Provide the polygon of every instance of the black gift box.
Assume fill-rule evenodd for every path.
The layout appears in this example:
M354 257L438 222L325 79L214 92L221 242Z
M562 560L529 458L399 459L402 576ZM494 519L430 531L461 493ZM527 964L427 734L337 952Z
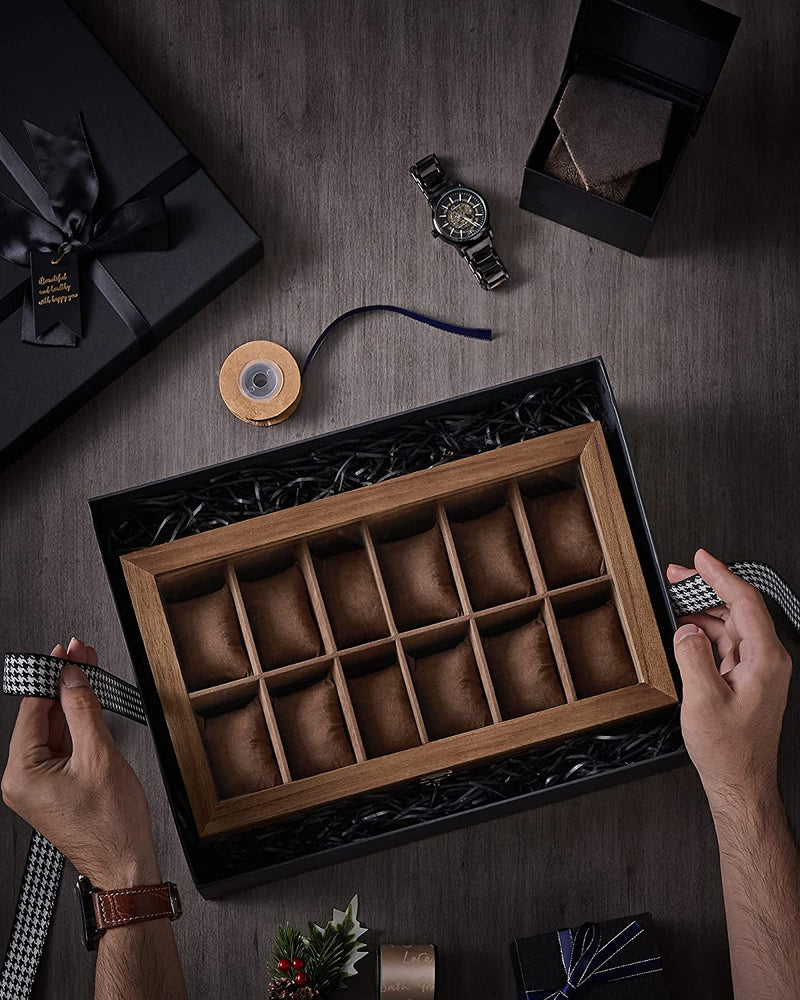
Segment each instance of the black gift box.
M602 360L597 358L215 466L90 500L95 530L143 702L175 821L194 881L204 896L211 897L262 881L269 881L453 828L501 816L686 763L677 715L674 710L450 774L410 782L387 793L363 794L269 826L200 841L120 562L124 553L313 499L321 490L330 495L372 482L535 436L524 428L527 420L546 421L542 433L593 419L601 421L642 569L676 685L679 681L671 651L675 621L653 544L610 384Z
M739 17L698 0L582 0L557 93L525 166L520 207L641 256L676 167L699 123L738 28ZM641 89L674 103L662 159L641 170L624 204L619 204L557 179L544 172L545 163L559 132L554 115L570 76L577 71L595 73Z
M600 975L588 980L575 994L586 1000L668 1000L662 971L652 971L627 977L632 969L641 972L647 965L637 968L628 964L656 960L653 964L660 964L660 955L653 931L652 917L648 912L633 916L602 921L594 924L600 948L614 941L609 951L613 953L623 940L621 936L635 922L630 932L632 939L601 967L605 969L628 965L628 970L621 970L621 979L602 983ZM545 989L560 997L557 991L565 985L566 977L559 936L566 932L553 930L543 934L515 940L511 947L512 962L521 1000L531 1000L539 997ZM565 930L573 942L579 941L581 928L575 927ZM579 955L577 950L573 960Z
M0 132L36 177L40 176L23 120L58 135L80 112L100 184L98 209L114 208L151 186L164 195L169 227L169 249L106 253L99 260L151 325L147 337L136 337L81 266L83 338L76 347L47 346L21 342L21 292L31 272L0 257L0 336L2 344L2 392L0 396L0 466L8 463L221 292L262 256L262 242L210 179L188 155L178 139L70 9L59 0L40 0L35 4L12 0L4 5L3 31L0 35ZM28 197L0 161L0 192L31 208Z

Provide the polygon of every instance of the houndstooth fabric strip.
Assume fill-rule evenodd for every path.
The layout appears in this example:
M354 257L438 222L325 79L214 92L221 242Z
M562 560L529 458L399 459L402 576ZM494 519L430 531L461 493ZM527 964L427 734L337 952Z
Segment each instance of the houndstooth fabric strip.
M34 830L30 844L9 942L0 974L0 1000L29 1000L46 940L58 893L64 862L63 855L45 838Z
M54 656L27 654L6 654L3 681L3 690L6 694L43 697L57 699L60 673L64 666L71 662ZM85 664L78 664L86 674L91 686L103 708L142 724L146 724L141 698L135 687L99 667Z
M783 611L795 630L800 631L800 600L797 595L781 576L769 566L759 562L744 561L729 564L728 568L762 593L775 601ZM676 615L680 616L699 613L725 604L716 593L698 574L669 587L669 596Z
M10 937L0 975L0 1000L28 1000L31 994L54 910L65 859L45 837L33 831ZM2 689L7 694L57 699L60 672L69 661L52 656L20 654L6 654ZM86 664L78 664L85 673L103 708L143 724L146 720L139 692L135 687L98 667Z

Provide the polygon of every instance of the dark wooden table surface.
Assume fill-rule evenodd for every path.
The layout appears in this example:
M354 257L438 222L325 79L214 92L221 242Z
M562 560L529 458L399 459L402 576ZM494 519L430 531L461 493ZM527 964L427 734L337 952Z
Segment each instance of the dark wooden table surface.
M1 646L42 651L75 633L98 646L104 665L130 678L130 668L92 534L85 498L372 418L596 354L604 355L615 387L661 558L686 562L700 542L725 558L757 558L774 563L798 584L798 250L798 6L789 0L724 0L745 18L703 123L674 179L645 258L639 259L517 209L523 164L556 88L577 4L558 0L476 2L472 0L237 0L188 4L172 0L79 0L76 6L109 49L264 238L266 261L6 472L0 486ZM715 838L698 780L688 768L332 867L208 904L193 891L170 816L149 737L141 728L112 719L113 730L148 792L163 868L184 890L185 916L176 927L192 997L264 997L269 943L278 920L322 919L358 891L364 920L385 941L437 942L442 1000L514 995L507 944L515 937L584 920L651 910L658 924L672 997L714 1000L731 994ZM427 331L396 316L370 316L342 330L312 372L300 412L275 430L250 427L231 418L217 396L217 371L227 352L243 341L266 336L304 353L325 323L352 305L373 301L400 303L496 330L491 346ZM407 166L431 149L448 158L454 174L485 192L492 206L497 242L514 275L508 290L492 296L480 291L455 253L429 238L429 216ZM92 963L79 948L65 888L39 986L42 997L87 996ZM30 831L3 807L0 811L0 935L8 930ZM789 812L800 818L798 691L794 685L786 724L782 777ZM6 747L17 705L0 700L0 746ZM352 999L371 996L371 960L365 960Z

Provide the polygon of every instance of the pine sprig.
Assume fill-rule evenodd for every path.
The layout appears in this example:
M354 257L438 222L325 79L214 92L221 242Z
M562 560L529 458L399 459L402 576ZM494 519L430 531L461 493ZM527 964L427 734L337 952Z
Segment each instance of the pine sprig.
M358 922L358 897L354 896L345 911L334 909L332 919L323 927L310 923L307 937L288 923L279 926L274 939L269 966L270 982L270 997L289 997L301 992L313 991L316 998L326 998L344 986L347 979L356 974L355 964L367 953L359 941L368 930ZM303 959L302 973L307 979L307 985L295 986L287 972L278 968L279 961Z
M306 959L306 943L302 933L287 922L278 926L273 943L269 967L269 978L276 978L284 975L278 968L278 962L284 958L290 961L294 958Z
M306 970L312 983L324 997L341 988L346 978L343 968L355 943L353 935L354 926L351 909L349 906L343 920L337 924L329 920L324 929L312 923L309 924L309 931L306 941Z

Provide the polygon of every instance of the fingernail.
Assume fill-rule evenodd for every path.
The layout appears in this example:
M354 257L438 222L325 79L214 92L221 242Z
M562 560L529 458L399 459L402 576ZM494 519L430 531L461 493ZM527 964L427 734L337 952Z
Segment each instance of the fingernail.
M61 681L67 688L73 688L85 686L89 686L88 680L84 672L78 667L74 665L69 665L64 667L61 673Z
M684 639L690 636L700 634L700 628L693 624L686 624L679 627L676 632L674 638L675 643L679 643Z

